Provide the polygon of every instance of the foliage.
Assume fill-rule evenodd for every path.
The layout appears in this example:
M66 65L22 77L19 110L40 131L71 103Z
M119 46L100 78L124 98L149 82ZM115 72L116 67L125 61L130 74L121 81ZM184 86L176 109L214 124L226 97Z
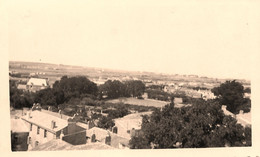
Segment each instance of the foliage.
M207 90L209 89L205 87L201 87L197 86L198 87L188 87L194 90L198 90L196 91L201 90Z
M102 95L107 95L108 98L112 99L125 96L126 94L126 88L124 84L117 80L112 81L110 80L109 80L104 83L104 84L99 87L99 93Z
M144 93L145 89L145 85L142 81L138 80L135 80L127 81L123 83L117 80L112 80L114 81L109 80L104 83L104 84L99 86L99 93L101 98L105 95L106 95L108 99L113 99L121 97L127 97L131 96L134 97L138 97L142 95Z
M21 90L17 89L15 81L9 81L10 100L10 105L15 108L19 108L19 109L23 107L31 107L33 103L33 96L35 95L28 93L30 92L24 92Z
M163 90L163 85L151 85L147 87L147 89L154 90Z
M117 106L115 110L109 110L108 114L108 118L109 117L112 119L123 117L127 115L128 113L129 115L129 112L126 106L120 105L122 106Z
M148 94L148 98L150 99L154 99L164 101L169 101L169 97L173 96L169 93L165 92L164 92L160 90L148 90L146 91Z
M49 88L36 92L35 101L43 105L56 106L56 107L60 104L62 104L70 101L70 105L73 101L75 106L79 104L80 100L77 104L75 100L75 98L79 98L78 99L82 97L82 96L91 95L89 96L96 95L97 93L97 85L89 80L85 77L81 76L68 78L67 76L63 76L60 81L56 81L53 86L53 88Z
M111 129L115 124L111 117L102 116L99 120L98 125L98 127L106 129Z
M49 88L41 90L36 93L34 101L36 102L34 103L41 103L39 104L48 106L53 106L57 107L57 105L56 98L52 89Z
M145 148L149 147L152 142L156 148L192 148L213 147L236 146L246 146L251 145L250 140L251 142L250 135L251 129L247 130L247 138L245 135L246 130L239 124L237 124L235 119L229 116L225 116L218 102L214 101L199 101L194 103L191 107L175 108L171 105L166 105L161 112L159 109L154 111L150 117L147 116L143 117L142 126L141 130L144 135L133 138L130 142L131 148ZM142 140L144 141L141 146L137 144Z
M133 80L125 82L126 88L126 90L127 94L133 97L139 97L144 93L145 89L145 85L142 81L138 80Z
M129 142L130 144L130 148L133 149L147 149L151 148L149 144L149 141L142 135L141 135L137 137L136 136L132 137L130 141Z
M145 112L153 110L155 110L156 107L150 106L145 106L135 105L120 103L115 104L113 103L104 103L106 104L102 104L101 107L104 109L109 108L113 108L118 109L116 108L123 106L121 107L126 107L129 111L131 110L139 112Z
M244 93L251 93L251 88L245 88L244 91Z
M84 94L88 94L97 95L98 89L96 84L85 77L84 76L80 76L68 78L67 76L63 76L60 81L56 81L53 86L53 90L57 91L55 92L60 92L64 94L65 101L68 101L70 98L75 97L79 97Z
M241 83L237 82L235 80L231 81L227 81L224 83L223 83L218 87L213 88L212 91L217 97L218 95L218 99L221 105L226 105L228 110L233 113L235 113L235 114L239 112L239 108L240 109L244 107L240 107L246 104L245 103L249 104L244 98L244 88ZM247 110L246 108L245 110ZM250 103L251 105L251 102Z
M171 101L172 98L178 97L183 99L183 103L185 104L189 104L193 102L193 101L198 98L192 98L185 95L185 93L177 92L179 93L169 93L159 90L149 90L145 91L148 93L148 98L150 99L154 99L164 101Z

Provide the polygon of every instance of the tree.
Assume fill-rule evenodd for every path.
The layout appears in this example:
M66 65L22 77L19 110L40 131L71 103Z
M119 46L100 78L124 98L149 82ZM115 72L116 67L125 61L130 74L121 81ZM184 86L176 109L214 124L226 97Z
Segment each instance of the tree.
M85 77L83 76L72 77L68 78L67 76L63 76L60 81L56 81L53 86L53 90L57 91L58 92L63 92L64 94L65 101L68 101L70 98L75 97L79 97L82 95L86 94L97 95L98 89L96 84Z
M130 146L130 148L133 149L147 149L151 148L147 139L143 136L138 136L140 137L135 137L131 138L130 142L129 140Z
M104 83L104 84L100 86L100 93L102 93L102 95L107 95L108 98L113 99L125 96L125 89L126 89L124 84L117 80L116 80L113 81L109 80Z
M247 93L251 93L251 88L245 88L244 92Z
M165 106L162 111L158 109L154 111L150 117L146 116L143 117L141 131L143 134L143 136L139 136L131 139L130 144L130 148L145 148L150 147L152 143L155 148L194 148L213 147L236 146L246 146L251 145L250 141L251 141L249 131L245 135L246 131L241 125L237 123L235 119L229 116L225 116L220 106L217 101L198 101L189 107L179 108L175 108L169 104ZM140 147L137 142L144 141Z
M118 107L117 105L116 110L109 110L108 114L108 118L109 117L112 119L123 117L128 114L129 114L129 112L126 106L123 104L119 105L118 103Z
M232 81L227 81L224 83L223 83L218 87L213 88L212 91L217 97L218 95L218 99L221 105L226 105L228 110L233 113L238 113L242 105L244 105L245 100L244 99L244 88L241 83L237 82L234 80Z
M35 96L34 103L39 103L44 106L53 106L57 107L57 105L56 98L52 89L50 88L46 88L48 89L44 89L37 92Z
M112 118L104 116L102 116L98 122L98 127L106 129L111 129L115 124L113 120L112 119Z
M24 92L21 90L17 89L15 82L15 81L10 80L9 82L10 98L10 105L15 108L19 109L25 107L31 107L33 103L34 95L34 93Z
M124 84L126 84L126 88L127 94L133 97L138 97L142 95L144 93L145 89L145 85L142 81L138 80L130 80L132 81L128 81Z

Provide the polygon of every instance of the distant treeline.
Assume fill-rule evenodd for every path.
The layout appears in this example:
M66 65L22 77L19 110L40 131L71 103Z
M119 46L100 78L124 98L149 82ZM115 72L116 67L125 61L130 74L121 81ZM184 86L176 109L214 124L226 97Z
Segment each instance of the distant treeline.
M80 98L89 97L89 105L97 100L108 99L112 99L122 97L139 97L143 94L145 90L145 86L143 82L138 80L127 81L125 82L121 82L117 80L112 81L110 80L106 81L103 85L98 86L87 78L83 76L72 77L62 76L61 80L57 81L53 84L53 88L49 88L39 91L35 93L28 92L24 92L17 89L14 81L10 80L10 102L11 106L15 108L30 107L34 103L39 103L46 106L51 106L58 107L59 104L65 103L74 98Z

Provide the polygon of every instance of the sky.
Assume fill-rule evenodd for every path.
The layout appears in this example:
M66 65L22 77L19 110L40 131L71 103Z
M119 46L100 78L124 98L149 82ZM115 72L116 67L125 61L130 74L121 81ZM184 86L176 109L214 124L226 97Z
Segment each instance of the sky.
M201 76L205 76L223 78L237 78L250 79L251 74L250 65L253 57L250 51L250 41L251 37L250 30L250 10L244 0L236 3L213 1L209 2L203 1L188 1L184 4L176 1L144 1L128 0L124 1L120 0L77 0L43 0L9 0L7 9L8 19L8 30L9 60L14 61L27 61L51 63L117 69L139 71L148 71L160 73L179 74L193 74Z

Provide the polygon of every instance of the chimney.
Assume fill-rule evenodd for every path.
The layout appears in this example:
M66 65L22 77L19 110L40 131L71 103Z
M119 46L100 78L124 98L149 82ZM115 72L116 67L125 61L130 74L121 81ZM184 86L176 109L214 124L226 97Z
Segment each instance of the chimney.
M222 110L226 110L226 107L228 106L222 105Z
M131 137L134 137L136 135L136 131L135 128L132 128L132 130L130 132Z
M28 111L27 114L29 120L31 117L31 112Z
M52 120L51 123L51 129L54 129L56 126L56 122Z
M61 119L62 117L61 110L58 111L60 112L58 112L60 116Z
M244 114L244 112L245 111L241 110L240 109L239 114Z
M61 130L61 131L60 137L61 141L64 136L63 130Z
M111 145L111 137L109 131L105 139L105 144L110 145Z

